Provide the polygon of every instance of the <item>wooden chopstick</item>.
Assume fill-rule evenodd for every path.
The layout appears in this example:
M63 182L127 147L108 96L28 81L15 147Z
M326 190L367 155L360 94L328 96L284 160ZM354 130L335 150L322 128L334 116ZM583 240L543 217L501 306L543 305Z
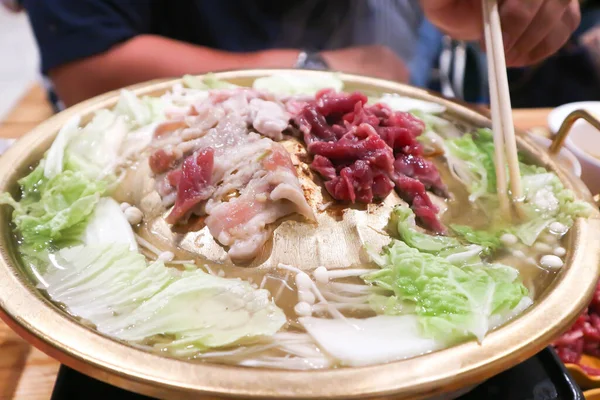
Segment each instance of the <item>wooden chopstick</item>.
M495 146L494 148L495 154L494 163L496 167L496 172L497 192L501 214L504 216L510 216L510 206L507 189L506 168L498 168L506 164L505 157L503 127L500 111L500 109L497 105L499 97L496 76L496 65L493 60L493 51L491 47L493 45L488 0L482 0L482 7L484 22L484 35L488 57L488 74L490 97L490 103L492 123L493 138Z
M484 22L484 33L488 59L488 69L490 92L490 104L492 116L492 126L495 148L495 164L497 180L497 189L501 212L505 215L510 215L510 204L507 191L506 166L508 160L508 170L510 178L511 195L513 203L522 199L522 190L518 156L506 69L506 63L497 0L482 0L482 7Z

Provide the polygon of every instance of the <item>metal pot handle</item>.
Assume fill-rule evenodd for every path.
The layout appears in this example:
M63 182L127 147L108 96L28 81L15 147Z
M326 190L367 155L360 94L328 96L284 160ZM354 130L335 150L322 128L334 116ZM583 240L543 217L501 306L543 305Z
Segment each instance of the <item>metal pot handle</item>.
M550 154L557 154L562 147L575 122L580 119L584 119L593 126L600 131L600 122L597 118L593 116L587 111L582 109L578 109L570 113L565 119L561 125L557 133L554 137L551 145L549 149Z
M572 127L577 120L583 119L589 123L595 128L600 131L600 121L586 110L579 109L572 112L566 117L552 141L549 151L551 155L557 154L563 146L566 139L570 132ZM592 197L596 205L600 208L600 193Z

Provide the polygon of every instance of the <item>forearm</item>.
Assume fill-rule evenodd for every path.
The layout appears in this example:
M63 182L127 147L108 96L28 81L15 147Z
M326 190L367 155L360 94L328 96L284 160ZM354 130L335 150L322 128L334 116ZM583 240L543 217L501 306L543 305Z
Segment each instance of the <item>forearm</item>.
M143 81L159 78L180 76L188 73L197 74L213 71L244 68L267 68L292 67L298 55L298 50L288 49L269 50L251 53L235 53L212 49L153 35L140 35L112 48L104 53L70 63L52 70L49 74L62 101L68 106L101 93Z

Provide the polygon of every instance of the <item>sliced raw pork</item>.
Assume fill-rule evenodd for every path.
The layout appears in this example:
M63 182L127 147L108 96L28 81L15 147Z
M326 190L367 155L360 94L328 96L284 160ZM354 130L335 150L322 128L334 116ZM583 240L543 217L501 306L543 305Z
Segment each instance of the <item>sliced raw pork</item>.
M310 219L314 219L313 211L308 204L289 154L282 146L271 139L280 139L284 130L288 127L290 117L283 104L273 101L255 91L243 90L214 91L205 102L194 106L184 119L185 127L175 122L162 124L160 134L156 134L153 145L157 149L149 156L150 167L157 176L157 189L166 206L174 205L166 221L173 224L184 222L191 214L206 216L205 223L211 233L219 243L229 247L228 255L237 262L254 258L270 237L272 224L281 218L294 213L298 213Z
M269 225L281 218L295 212L299 213L310 219L314 218L312 210L307 203L288 153L281 145L274 142L267 154L254 164L259 166L245 185L238 186L239 195L228 200L224 199L211 199L206 207L208 215L206 222L212 235L222 244L230 247L229 254L233 259L248 259L254 257L257 251L266 241L270 235Z
M166 219L170 223L175 223L186 215L191 211L201 202L208 199L211 196L215 189L212 183L212 177L214 161L214 149L207 147L188 157L183 163L181 168L177 174L172 175L172 183L177 189L177 195L174 207Z

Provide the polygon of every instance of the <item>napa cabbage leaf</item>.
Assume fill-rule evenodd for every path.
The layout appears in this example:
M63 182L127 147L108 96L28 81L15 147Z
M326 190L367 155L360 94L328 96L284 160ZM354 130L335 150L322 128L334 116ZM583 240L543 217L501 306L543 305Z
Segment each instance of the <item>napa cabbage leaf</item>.
M344 86L343 82L336 73L328 73L309 75L286 73L280 73L256 79L253 84L253 89L269 91L276 94L283 95L314 95L319 91L323 89L333 89L337 91L343 90Z
M185 87L193 89L201 90L218 89L229 89L239 87L239 86L217 78L212 73L208 73L202 78L195 76L191 75L187 75L183 76L182 80Z
M133 230L131 226L120 207L119 203L110 197L103 197L98 201L92 214L88 220L85 230L82 237L82 242L87 245L97 245L120 244L128 245L130 250L137 251L138 247Z
M79 128L80 118L76 116L68 120L59 133L45 156L34 170L18 181L20 192L19 200L14 199L8 192L0 195L0 203L13 206L12 221L19 236L20 243L19 250L27 263L42 267L47 260L48 253L60 248L81 243L88 222L102 196L109 193L116 180L112 172L117 162L120 146L128 130L123 118L108 110L102 110L97 112L90 123L83 128Z
M392 94L388 93L381 96L378 100L378 102L386 105L395 111L408 112L421 112L431 114L440 114L446 112L446 107L440 104L417 99L399 95L400 94Z
M358 319L354 318L340 319L331 319L312 317L303 317L298 319L300 323L326 353L336 358L344 366L356 367L389 362L416 356L444 348L444 342L430 338L423 337L420 332L418 318L414 315L379 315L374 317Z
M410 246L424 252L433 253L437 253L443 250L457 247L461 245L460 241L453 237L437 235L431 235L419 230L416 225L414 212L410 208L402 206L396 206L392 212L390 220L393 229L395 229L400 239Z
M589 217L593 212L593 207L587 202L576 200L572 192L564 186L556 174L541 167L530 165L521 161L520 165L523 199L518 205L524 217L520 222L513 226L497 218L492 218L493 225L488 229L490 234L498 237L504 232L510 232L516 235L521 242L529 246L533 244L541 233L553 222L559 222L570 228L577 217ZM473 135L465 135L459 138L446 139L445 143L447 150L446 155L450 169L454 176L465 185L470 194L469 200L476 202L489 214L493 214L498 208L496 193L496 180L494 164L494 145L490 129L480 129ZM468 237L475 238L471 233Z
M499 237L502 233L485 230L478 230L466 225L451 224L450 227L455 234L471 244L480 246L483 250L484 255L488 255L501 248L502 244Z
M454 123L437 115L420 110L412 110L411 114L423 121L425 125L425 132L420 136L426 135L429 133L433 134L435 138L443 143L443 139L449 139L461 137L462 133Z
M445 141L446 153L446 157L450 171L454 177L464 184L469 193L469 201L474 202L495 192L495 173L492 166L492 171L489 164L490 160L488 152L483 150L474 139L473 135L469 134L463 136Z
M528 245L533 244L539 235L553 222L557 221L569 228L573 225L574 219L578 217L586 217L592 214L593 208L589 203L576 200L572 192L565 187L557 176L541 167L526 165L521 165L523 193L524 197L521 208L526 217L526 222L516 227L512 228L512 232L524 243Z
M425 128L421 135L416 138L423 146L424 153L432 155L445 154L450 154L446 147L445 139L461 137L462 133L454 123L437 115L419 110L412 110L411 113L417 118L424 122Z
M47 250L71 245L79 243L86 227L87 222L100 198L106 191L108 185L106 181L91 179L84 173L78 171L66 170L49 179L44 174L44 162L27 176L19 181L21 189L21 197L19 201L14 200L7 192L0 196L0 203L9 205L13 207L12 220L19 235L21 244L19 249L23 256L30 262L41 259L46 259Z
M480 263L457 266L442 257L420 251L399 240L393 240L391 244L373 258L380 269L363 276L365 281L388 291L388 295L375 294L371 296L371 307L380 314L389 315L402 315L413 312L417 315L422 334L426 337L449 343L454 343L473 337L481 341L488 331L531 304L527 289L520 281L518 271L511 267L499 264Z
M499 237L499 233L495 233L483 230L478 230L462 225L450 225L456 236L431 235L419 229L416 224L414 212L409 207L396 206L391 213L390 220L392 231L395 235L409 246L423 252L431 253L445 258L451 262L457 264L480 261L480 256L489 255L502 247Z
M125 89L121 89L119 99L112 111L118 115L125 116L131 129L142 127L156 122L160 122L166 119L165 110L171 103L168 96L159 96L161 97L149 96L137 97L132 91Z
M149 338L167 338L159 347L180 355L190 355L213 348L248 342L261 336L274 334L284 325L286 318L282 310L277 307L269 297L269 291L262 289L255 289L247 282L237 279L227 279L208 274L198 269L190 269L183 272L167 267L159 260L148 265L144 256L130 249L126 244L106 245L82 245L60 250L54 256L54 264L61 268L50 266L43 277L44 288L53 300L63 303L70 312L94 324L100 332L122 340L141 342Z
M106 109L96 112L91 122L81 129L77 135L72 138L64 150L65 156L65 169L84 172L92 178L102 178L113 173L115 168L121 159L121 148L130 130L126 117Z
M80 116L76 115L68 120L59 131L52 145L46 154L44 168L44 176L48 179L52 178L59 174L63 171L65 162L64 161L66 148L73 137L78 134L80 120Z

